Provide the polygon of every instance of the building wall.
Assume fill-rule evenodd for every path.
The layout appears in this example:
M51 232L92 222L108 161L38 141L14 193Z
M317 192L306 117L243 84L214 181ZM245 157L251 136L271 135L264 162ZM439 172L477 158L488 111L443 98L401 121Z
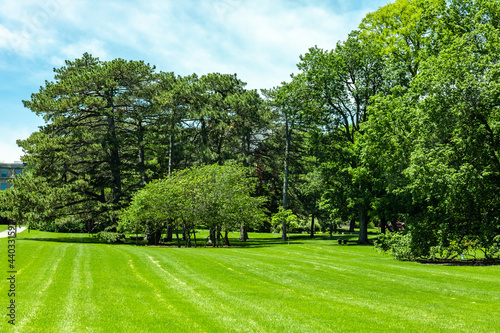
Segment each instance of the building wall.
M13 163L0 163L0 190L4 190L11 187L12 185L7 181L11 179L12 179L19 174L21 174L25 165L25 164L20 162L17 162Z

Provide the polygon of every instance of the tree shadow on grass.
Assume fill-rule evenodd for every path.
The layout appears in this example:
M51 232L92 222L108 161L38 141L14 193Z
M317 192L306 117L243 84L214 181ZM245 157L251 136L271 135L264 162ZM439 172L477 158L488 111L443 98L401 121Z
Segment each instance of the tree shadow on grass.
M331 237L327 234L316 235L312 240L308 234L292 234L286 242L283 242L280 237L275 234L269 234L270 238L250 238L246 241L242 241L237 238L229 238L231 246L226 246L222 239L220 246L214 248L259 248L278 246L281 245L302 245L310 242L319 241L330 241L331 245L352 246L363 246L357 244L357 236L349 234L336 234ZM49 242L64 243L87 244L98 244L121 245L153 247L168 248L179 248L175 239L171 242L165 243L161 243L157 245L147 245L145 241L136 242L135 240L127 239L126 242L120 242L110 243L97 237L84 234L76 236L59 237L22 237L17 239L23 241ZM211 244L207 244L206 239L202 238L197 240L197 248L213 248L215 247ZM185 244L182 240L180 247L185 248ZM192 247L194 247L194 239L191 240ZM370 243L366 245L372 246Z
M310 242L319 241L325 241L330 242L332 246L336 245L349 246L373 246L373 242L369 240L369 244L365 244L363 245L357 244L358 236L357 234L337 234L330 236L328 234L324 234L316 235L311 239L309 234L294 234L290 236L289 241L290 245L297 244L305 244ZM262 247L278 245L288 245L288 238L286 242L284 242L279 237L266 239L263 238L259 239L253 239L251 238L246 241L247 242L236 239L231 242L231 245L235 244L235 247L246 247L250 248L257 247Z
M435 260L417 259L416 262L423 264L431 265L454 266L496 266L500 265L500 260L486 259L467 259L461 260L461 259Z
M125 243L108 243L105 241L101 240L97 238L89 237L66 237L48 238L44 237L40 238L35 237L31 238L18 238L18 241L33 241L48 242L69 243L92 244L102 244L121 245L125 245Z
M230 247L247 248L259 248L275 246L280 245L288 245L288 241L284 242L279 238L272 238L268 239L262 238L257 239L248 239L247 241L233 240ZM298 244L302 244L304 243L295 239L290 239L290 245Z
M134 240L128 240L125 242L121 242L109 243L96 237L27 237L17 239L23 241L50 242L65 243L88 244L126 245L135 246L155 247L166 248L177 248L178 246L175 240L168 243L161 243L157 245L148 245L143 240L138 243ZM222 243L217 248L249 248L268 247L287 244L289 243L283 243L280 238L257 238L255 239L250 239L245 242L237 239L230 239L230 246L227 246ZM203 240L197 240L197 248L213 248L212 244L208 244ZM302 244L304 243L292 238L290 240L290 245L297 244ZM181 240L181 247L185 249L185 243ZM192 238L191 241L192 247L194 247L194 241Z

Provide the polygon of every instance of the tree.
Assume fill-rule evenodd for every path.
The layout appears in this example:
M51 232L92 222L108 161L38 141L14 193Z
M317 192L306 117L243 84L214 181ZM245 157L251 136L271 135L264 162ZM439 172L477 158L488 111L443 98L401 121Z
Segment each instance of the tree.
M42 177L50 187L69 193L59 197L56 212L52 215L57 219L88 221L89 232L97 226L101 229L116 222L116 212L127 202L129 193L145 183L145 172L143 144L144 136L144 123L150 115L150 103L142 95L155 79L154 68L142 62L128 61L120 59L104 62L85 53L82 58L66 62L66 66L55 70L55 82L48 82L24 104L38 115L42 115L47 124L25 140L17 141L25 153L23 160L34 167L33 171L34 177Z
M360 32L355 34L360 44L366 46L366 50L381 66L377 72L377 90L371 90L372 94L368 98L364 112L365 118L360 133L372 133L368 136L360 136L351 150L357 161L349 170L352 185L347 193L349 206L358 211L361 228L359 243L366 243L365 221L369 215L379 218L383 227L389 219L394 222L409 212L407 194L393 189L405 183L406 179L400 172L408 163L408 150L409 136L408 125L412 120L402 113L405 109L395 112L394 108L398 101L394 97L401 96L409 87L413 79L419 73L423 60L439 51L437 45L439 39L438 29L440 18L444 13L445 1L414 0L416 1L399 0L367 15L360 25ZM392 119L397 112L402 117L396 124L385 120ZM373 141L374 130L381 137ZM393 164L396 156L400 164ZM405 135L399 135L401 130L406 130ZM386 157L393 161L388 163Z
M233 149L237 154L237 159L241 161L244 166L249 166L254 164L256 160L255 154L259 152L262 142L269 136L269 132L272 116L270 110L264 103L264 101L256 90L249 90L239 94L235 94L228 96L227 101L232 119L230 127L230 131Z
M413 151L408 173L413 180L411 187L420 197L425 193L427 198L425 215L438 213L441 217L439 224L433 228L433 239L445 248L455 241L461 243L474 242L488 255L487 250L493 245L494 237L500 233L498 186L500 182L500 133L497 125L499 117L500 100L498 96L498 66L500 46L500 26L496 19L500 8L498 4L489 3L486 10L475 1L457 2L450 8L453 13L460 9L469 20L470 26L461 34L456 34L437 56L431 59L426 63L421 75L415 79L414 91L421 97L416 111L421 115L415 129L422 138ZM416 233L414 237L416 243L418 231L428 229L423 220L415 225ZM422 253L427 255L428 248L424 247Z
M66 62L66 66L55 70L54 82L48 82L24 104L46 120L46 125L26 139L18 142L26 154L22 159L33 167L32 176L18 183L18 191L13 191L8 195L24 197L23 187L30 189L37 185L51 189L40 194L35 188L35 193L46 202L58 202L50 206L41 206L42 210L35 212L35 205L23 207L22 214L28 213L27 209L33 209L33 222L39 214L39 220L58 225L69 223L86 223L89 233L116 227L116 215L120 209L127 206L133 194L149 182L173 171L205 163L222 163L231 159L241 161L249 168L255 168L257 152L268 134L270 114L258 92L244 90L245 84L234 75L208 74L200 78L196 75L182 77L169 73L155 73L154 68L143 62L122 60L102 61L86 53L82 58Z
M407 236L411 257L448 258L470 251L483 251L487 258L496 253L499 232L498 189L500 171L497 121L499 104L497 85L498 70L499 32L498 15L500 8L497 1L451 1L441 17L436 29L440 37L436 52L420 63L419 70L407 89L397 89L392 96L381 98L375 103L366 138L366 146L371 148L371 155L379 155L385 166L382 170L386 175L387 192L400 200L406 198L410 205L394 205L409 215L409 232Z
M320 205L322 197L326 189L326 177L320 165L325 162L327 154L326 150L327 136L318 129L312 129L302 134L303 138L303 143L300 148L299 162L301 167L300 172L296 181L296 190L301 210L307 218L311 217L310 237L314 238L316 220L325 220L327 213Z
M221 164L225 160L234 158L232 147L228 146L231 141L231 129L234 113L231 109L229 98L234 95L244 94L245 83L238 79L236 75L232 75L213 73L202 76L199 81L199 89L201 89L200 101L197 105L197 108L192 115L192 120L196 130L196 134L193 142L198 146L196 159L198 163L209 164L217 162Z
M362 123L367 122L367 109L370 104L371 97L384 90L384 64L373 44L358 38L360 33L354 30L343 44L339 42L334 50L326 51L316 47L309 49L308 53L302 56L298 67L302 72L305 78L304 83L307 88L308 94L316 103L321 113L315 116L322 121L323 130L330 132L330 138L337 140L338 153L342 154L344 164L340 165L339 161L323 164L328 168L334 167L341 169L327 172L328 181L333 186L328 191L326 200L333 199L338 201L323 202L323 206L331 208L338 212L345 211L345 207L349 207L349 211L341 215L352 216L356 211L360 224L360 232L358 242L362 244L367 243L367 230L371 191L369 179L361 175L367 175L356 151L356 144L363 132Z
M184 77L177 76L173 73L165 73L161 72L153 90L152 101L154 120L151 124L148 132L150 136L148 140L149 144L147 148L153 152L153 158L150 164L156 164L155 174L161 178L164 174L171 174L174 168L180 168L181 160L186 157L189 148L190 122L200 100L201 90L199 87L199 80L196 74Z
M272 224L276 226L280 226L281 224L281 228L285 227L289 229L292 223L296 223L297 219L297 216L289 209L284 209L283 207L279 207L279 211L275 214L273 215L272 220Z
M274 109L277 121L283 129L285 142L284 147L284 162L282 200L282 207L284 211L288 210L289 202L289 183L290 159L292 144L296 141L294 136L295 132L305 128L314 121L312 116L314 107L311 100L307 95L304 83L304 75L292 76L292 81L289 83L282 83L282 86L269 91L264 91L269 103ZM286 243L287 226L284 221L281 228L282 234L282 241Z
M53 212L53 208L58 207L57 197L64 193L67 194L63 189L55 193L55 189L51 188L43 177L36 177L32 170L26 169L23 173L12 180L13 186L4 191L0 192L0 204L2 208L2 215L6 218L15 221L19 224L24 224L30 229L35 228L51 221ZM43 196L38 195L38 190L46 194Z

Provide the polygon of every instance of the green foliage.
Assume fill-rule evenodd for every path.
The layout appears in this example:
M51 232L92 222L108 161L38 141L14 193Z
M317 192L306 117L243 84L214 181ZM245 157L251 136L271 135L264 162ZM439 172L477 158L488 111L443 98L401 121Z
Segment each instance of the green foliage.
M98 233L97 234L98 238L107 242L108 243L113 243L124 242L125 238L125 235L122 233L110 232L106 231L102 231Z
M265 212L262 207L265 202L265 197L258 197L252 196L255 186L255 179L248 176L246 168L233 163L228 163L224 165L217 164L176 171L166 178L153 181L149 183L133 197L130 206L121 212L118 230L134 233L144 233L149 229L150 231L160 233L169 225L182 228L188 231L202 225L229 231L241 225L252 227L259 225L266 219Z
M71 221L67 222L62 220L62 223L49 222L45 223L41 223L33 227L41 231L57 232L66 233L83 233L87 232L87 228L86 224L80 221Z
M374 244L376 248L384 252L388 252L398 260L412 260L417 259L411 248L412 241L410 233L402 234L404 233L386 233L384 234L380 234Z
M489 256L490 256L494 258L500 258L500 235L494 237L493 241L491 245L488 250Z
M404 61L409 67L408 82L392 89L389 95L376 97L369 110L370 119L366 124L366 134L360 141L361 160L375 178L372 206L376 214L387 219L405 215L411 228L410 250L415 258L451 258L464 253L473 255L480 250L488 258L496 236L500 234L498 190L500 179L498 116L498 80L499 28L497 19L500 8L498 2L472 1L452 1L448 3L420 1L397 1L364 19L364 36L374 36L377 24L387 36L377 42L385 50L390 62ZM421 9L434 6L433 10L407 9L422 4ZM419 47L404 47L417 42Z
M287 226L285 227L290 230L294 230L298 228L299 227L297 217L292 211L291 209L283 209L283 207L279 207L279 211L276 213L272 215L272 223L275 227L278 232L280 232L281 231L283 226Z
M48 81L23 104L44 119L47 124L27 139L18 141L26 155L22 158L32 169L30 174L15 180L15 189L2 196L6 216L36 228L67 223L84 223L88 232L97 232L116 224L116 217L121 208L126 207L134 193L152 180L160 178L176 170L206 163L220 163L232 159L242 161L246 167L255 166L257 153L264 139L270 120L269 113L258 92L244 90L245 84L234 75L214 73L199 77L195 75L180 78L172 73L156 73L155 68L141 61L126 61L122 59L102 61L86 53L81 58L66 62L65 66L54 70L55 74L53 83Z
M142 151L141 128L149 119L150 109L148 90L156 78L153 67L141 62L121 60L102 61L85 53L82 58L66 62L66 66L55 70L55 82L48 82L24 104L38 115L43 117L47 124L27 139L18 141L26 154L22 159L33 167L31 179L19 181L13 194L17 200L22 199L23 193L32 189L40 205L27 205L23 210L28 210L33 219L25 214L23 223L29 220L53 221L57 224L72 220L80 220L86 222L88 231L97 231L112 223L118 209L127 202L129 193L144 179L145 169L143 161L136 161ZM32 183L36 181L40 188L33 188Z
M361 34L360 38L374 44L378 53L386 57L394 73L389 74L397 83L406 85L418 72L420 64L427 54L435 52L436 30L439 23L439 18L443 13L446 4L446 0L398 0L380 8L377 12L370 13L363 19L360 25Z

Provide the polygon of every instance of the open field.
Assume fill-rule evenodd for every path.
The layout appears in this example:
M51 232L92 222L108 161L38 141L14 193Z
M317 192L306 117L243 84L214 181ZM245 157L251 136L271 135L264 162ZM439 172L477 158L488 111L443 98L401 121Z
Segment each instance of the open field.
M101 244L86 235L26 231L18 235L16 246L16 324L14 329L7 323L8 317L4 315L0 327L2 332L285 332L500 332L500 266L486 266L482 267L427 265L409 262L399 262L366 246L338 245L336 241L325 238L310 240L304 237L292 237L290 245L282 244L276 235L249 235L253 238L247 245L228 248L170 248ZM3 312L8 305L8 284L5 278L0 289ZM0 239L0 248L4 249L3 272L7 276L7 240Z

